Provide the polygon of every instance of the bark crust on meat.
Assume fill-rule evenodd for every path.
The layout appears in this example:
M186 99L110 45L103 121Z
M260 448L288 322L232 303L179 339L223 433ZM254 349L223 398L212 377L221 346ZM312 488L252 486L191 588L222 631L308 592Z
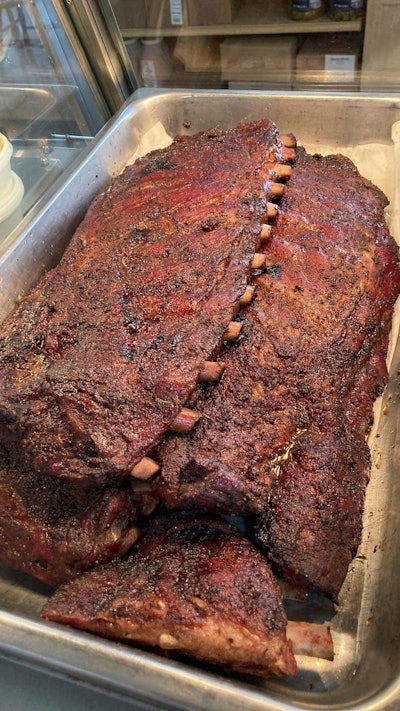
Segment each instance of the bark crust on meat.
M175 419L193 388L204 363L218 347L249 279L251 260L256 250L267 209L265 181L282 148L276 126L267 119L225 131L217 129L193 136L179 138L168 148L153 153L129 166L112 184L109 190L94 201L58 267L46 274L3 325L0 340L0 441L22 468L88 485L126 474L144 456Z
M222 351L225 369L221 384L196 390L187 404L203 414L194 431L184 438L168 434L157 452L162 469L157 490L169 508L202 507L222 513L261 516L257 535L283 576L292 581L336 596L359 542L365 488L368 479L369 452L364 439L372 417L372 403L384 385L387 376L385 360L393 306L400 287L398 248L389 234L384 219L385 196L358 173L351 161L341 156L310 156L299 149L297 163L281 204L279 214L264 249L267 257L263 274L256 278L257 289L254 299L243 311L242 341Z
M154 519L148 531L138 542L128 558L96 569L75 579L58 590L49 600L41 613L44 618L61 622L109 637L182 653L188 656L238 672L267 676L271 674L295 674L296 665L291 646L286 636L286 619L281 592L266 560L250 542L226 522L214 516L195 512L174 514Z
M6 457L0 455L0 556L1 560L51 586L58 586L83 571L122 556L128 551L139 536L141 527L156 505L158 501L150 491L134 491L129 480L121 480L109 486L86 489L83 497L81 487L32 473L23 473L9 464Z

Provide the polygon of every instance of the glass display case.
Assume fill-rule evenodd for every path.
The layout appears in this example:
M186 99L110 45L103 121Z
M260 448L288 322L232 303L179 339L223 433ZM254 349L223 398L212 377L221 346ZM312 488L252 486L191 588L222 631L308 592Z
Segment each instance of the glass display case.
M397 92L400 87L400 51L397 38L400 20L400 0L357 2L358 12L334 14L324 2L321 13L304 14L304 21L292 19L291 3L286 0L223 0L217 2L190 0L83 0L78 3L71 0L0 0L0 132L13 143L12 167L23 183L22 216L31 209L131 94L137 87L288 91L378 91ZM335 4L351 6L348 1Z
M140 85L148 86L198 87L240 89L329 90L400 89L400 53L398 38L400 3L396 2L320 2L321 12L291 11L292 6L304 8L312 3L293 3L286 0L226 0L217 3L192 0L111 0L111 4Z
M62 4L27 0L0 0L0 132L12 145L11 169L22 181L24 188L19 214L23 216L32 208L98 132L111 115L112 110L99 86L71 21Z
M109 110L71 33L53 7L47 3L15 2L11 0L3 0L0 4L1 40L0 47L0 131L11 141L13 148L12 167L21 178L25 188L21 212L26 213L80 151L83 145L95 135L110 115Z

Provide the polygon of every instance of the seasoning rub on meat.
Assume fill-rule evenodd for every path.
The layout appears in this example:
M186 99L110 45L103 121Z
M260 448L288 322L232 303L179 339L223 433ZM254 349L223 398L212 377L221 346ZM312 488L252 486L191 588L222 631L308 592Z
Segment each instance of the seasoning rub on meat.
M216 665L230 671L261 676L296 673L295 653L334 657L329 627L287 620L282 595L270 564L291 584L336 598L359 542L365 489L370 469L366 437L375 400L387 378L385 358L393 306L400 287L399 252L387 229L383 212L387 199L342 156L309 156L290 135L281 136L272 122L265 120L226 131L216 128L190 138L177 138L170 148L155 152L131 165L92 205L59 266L43 278L5 323L0 339L0 558L54 585L68 579L46 603L41 616L92 632ZM219 514L244 516L244 535Z
M220 346L247 284L252 260L259 244L262 226L276 209L268 200L274 196L272 186L290 176L290 166L285 165L284 148L275 125L267 119L225 131L217 128L194 136L177 138L170 147L152 153L125 169L108 190L94 201L59 265L46 275L5 322L0 337L0 442L22 467L87 485L131 472L145 478L150 472L135 468L155 442L173 424L211 354Z
M292 622L288 627L281 592L265 558L247 539L224 520L202 512L181 512L170 515L160 516L151 521L148 530L138 542L129 557L86 573L64 585L49 599L42 612L43 617L109 637L180 653L233 671L266 677L272 674L295 674L297 667L288 633L293 636L294 646L303 654L313 654L332 659L332 640L328 628L322 625Z
M219 385L198 388L187 404L203 415L193 431L185 437L169 433L157 451L162 468L157 491L169 508L202 507L222 514L259 515L258 537L284 577L292 582L336 596L360 540L363 503L369 468L369 451L364 438L372 417L372 404L387 378L385 359L394 302L399 292L400 276L397 245L388 233L383 212L387 199L379 190L362 177L350 161L340 156L311 156L299 148L296 165L287 186L270 237L263 247L266 257L263 274L257 277L255 299L242 310L242 341L226 347L220 355L226 369Z

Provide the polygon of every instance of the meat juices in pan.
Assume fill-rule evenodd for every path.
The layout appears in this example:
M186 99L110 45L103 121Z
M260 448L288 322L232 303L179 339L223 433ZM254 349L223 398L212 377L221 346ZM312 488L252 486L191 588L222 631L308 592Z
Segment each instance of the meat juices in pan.
M4 323L0 337L0 441L10 457L27 470L87 485L102 484L133 471L133 475L146 476L136 465L175 421L210 355L219 348L247 284L253 258L260 242L261 229L268 216L271 186L288 175L282 143L275 125L267 119L225 131L217 128L193 136L176 138L172 145L138 160L115 179L109 190L94 201L59 264L45 276Z
M369 453L364 437L371 421L373 401L386 381L385 357L394 302L399 290L398 250L386 227L383 211L387 201L384 195L358 173L351 161L340 156L309 156L299 148L296 166L286 188L269 240L265 244L266 261L263 274L257 277L255 298L243 311L242 341L224 349L220 356L226 366L220 385L198 388L187 404L203 415L189 436L167 435L156 455L163 467L157 491L170 508L202 507L225 514L259 515L258 537L285 579L336 596L359 542L365 487L368 479Z

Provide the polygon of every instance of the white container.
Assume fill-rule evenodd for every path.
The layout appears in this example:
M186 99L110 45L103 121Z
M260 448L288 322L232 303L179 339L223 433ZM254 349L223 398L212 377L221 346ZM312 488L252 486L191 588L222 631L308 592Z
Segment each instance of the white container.
M163 86L164 82L170 78L172 71L172 62L167 45L162 37L148 39L141 39L140 70L142 82L145 87L158 87Z
M18 223L22 218L21 202L24 194L24 187L21 179L12 171L10 162L13 152L12 145L4 135L0 133L0 239L6 237Z
M0 199L3 194L8 192L10 188L11 178L11 169L10 162L13 152L12 145L4 135L0 133Z

